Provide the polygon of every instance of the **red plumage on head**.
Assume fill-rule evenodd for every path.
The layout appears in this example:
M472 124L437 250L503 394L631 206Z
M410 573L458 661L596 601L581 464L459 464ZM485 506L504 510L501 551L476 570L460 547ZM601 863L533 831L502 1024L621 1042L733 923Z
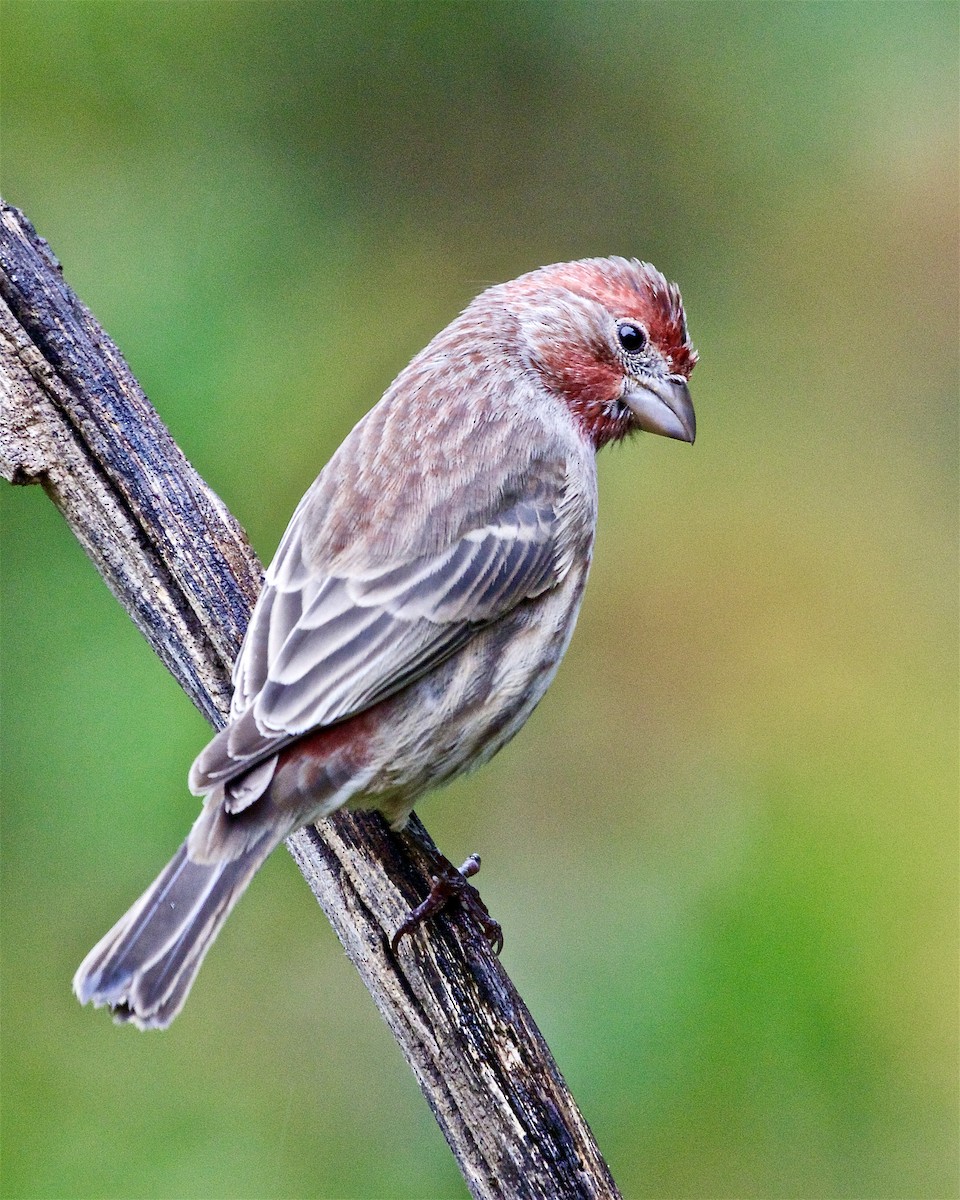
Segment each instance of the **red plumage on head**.
M556 286L600 303L617 317L637 321L644 326L652 341L668 360L673 373L689 378L699 356L689 337L681 296L678 287L669 281L651 264L635 259L616 257L583 260L542 268L521 278L533 290L548 286Z
M680 291L651 264L619 257L586 259L540 268L485 294L481 299L503 296L509 307L525 315L525 349L550 389L563 397L590 441L598 449L627 435L636 428L629 410L619 403L625 376L624 361L609 328L609 318L641 324L670 376L689 377L698 358L688 334ZM598 322L593 306L598 306L607 315Z

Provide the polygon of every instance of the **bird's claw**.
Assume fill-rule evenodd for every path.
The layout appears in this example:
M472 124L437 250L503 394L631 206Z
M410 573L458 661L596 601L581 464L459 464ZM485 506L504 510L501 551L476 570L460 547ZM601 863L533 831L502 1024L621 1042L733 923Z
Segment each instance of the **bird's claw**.
M431 889L425 900L412 910L390 939L391 950L395 953L401 939L412 932L423 922L442 910L452 900L457 901L480 926L483 933L497 956L502 951L504 940L501 926L490 914L477 889L466 881L480 870L480 856L472 853L459 869L442 857L438 864L438 873L431 876Z

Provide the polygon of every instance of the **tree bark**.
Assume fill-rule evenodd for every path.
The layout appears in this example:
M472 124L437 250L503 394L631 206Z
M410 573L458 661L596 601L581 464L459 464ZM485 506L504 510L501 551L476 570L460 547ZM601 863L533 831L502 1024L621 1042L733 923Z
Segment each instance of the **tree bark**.
M20 211L0 201L0 473L13 484L41 483L151 646L210 723L221 728L229 708L231 668L262 580L261 567L236 520L189 464L142 392L115 346L65 283L57 260ZM525 1004L478 929L457 911L428 923L391 953L388 938L429 888L429 861L415 838L392 834L378 814L344 813L293 834L287 845L402 1049L475 1197L556 1200L620 1196L602 1156Z

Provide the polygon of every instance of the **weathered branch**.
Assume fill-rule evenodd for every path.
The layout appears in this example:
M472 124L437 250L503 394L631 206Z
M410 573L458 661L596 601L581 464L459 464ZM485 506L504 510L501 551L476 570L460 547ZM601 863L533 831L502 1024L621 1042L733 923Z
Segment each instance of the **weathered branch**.
M19 211L0 202L0 472L13 483L42 483L112 590L176 679L212 724L221 726L229 706L230 670L260 584L261 568L236 520L186 461L110 340L62 279L58 262ZM527 1008L479 931L458 915L432 921L392 955L387 938L428 889L427 858L413 839L391 834L376 814L342 814L290 837L288 846L406 1056L475 1196L553 1200L619 1196L613 1180Z

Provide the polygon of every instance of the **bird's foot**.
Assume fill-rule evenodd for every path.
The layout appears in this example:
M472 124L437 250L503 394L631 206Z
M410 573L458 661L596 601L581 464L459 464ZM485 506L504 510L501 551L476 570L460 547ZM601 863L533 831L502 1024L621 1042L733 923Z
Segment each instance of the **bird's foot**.
M437 872L431 876L432 882L430 892L424 901L412 910L394 934L390 942L391 948L395 953L401 939L412 932L423 922L442 910L452 900L456 901L480 926L495 954L500 955L504 941L501 926L490 914L477 889L467 881L480 870L480 856L473 853L458 870L445 856L438 855L435 864Z

